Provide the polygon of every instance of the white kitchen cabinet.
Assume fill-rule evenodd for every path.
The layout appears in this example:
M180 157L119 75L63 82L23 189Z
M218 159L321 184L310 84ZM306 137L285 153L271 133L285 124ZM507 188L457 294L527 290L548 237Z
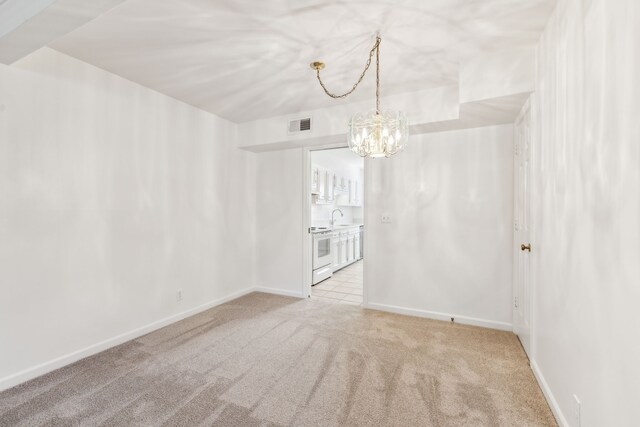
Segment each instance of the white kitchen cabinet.
M350 197L349 201L350 205L355 206L360 206L360 196L359 181L356 179L354 179L350 181Z
M333 272L341 268L340 255L340 237L339 233L334 233L331 238L332 265Z
M315 198L315 204L327 204L333 202L327 199L328 191L328 183L327 179L328 171L322 168L318 168L318 192Z
M348 179L343 176L341 176L336 178L336 191L343 193L346 193L348 190L348 184L347 180Z
M348 262L347 239L348 241L347 235L341 232L340 237L340 244L339 255L340 267L344 267Z
M338 206L362 206L361 197L362 190L360 181L355 177L351 177L347 175L339 175L333 172L329 171L327 172L334 175L332 181L329 176L327 179L330 184L325 185L326 188L331 188L333 191L329 197L325 197L326 200L335 201Z
M311 181L311 193L315 196L314 201L317 204L331 204L334 200L335 191L334 191L336 179L336 174L332 171L320 167L314 166Z
M347 263L350 263L355 260L354 244L355 236L351 234L350 233L347 237L346 249L347 255Z
M347 227L343 229L333 231L331 237L331 252L332 262L331 267L334 272L343 268L359 260L361 251L360 228L358 227Z
M320 192L320 171L319 167L315 166L312 166L311 177L311 186L310 190L311 194L318 195Z
M359 183L357 179L348 179L348 206L361 206L360 197L360 192Z
M354 236L354 258L355 260L359 260L361 251L360 249L361 245L360 239L360 235L359 233Z
M326 172L324 169L318 168L318 194L315 202L322 203L325 201L325 196L326 176Z
M328 202L333 202L335 193L336 178L336 174L334 172L327 170L325 173L325 186L324 184L325 191L324 200Z

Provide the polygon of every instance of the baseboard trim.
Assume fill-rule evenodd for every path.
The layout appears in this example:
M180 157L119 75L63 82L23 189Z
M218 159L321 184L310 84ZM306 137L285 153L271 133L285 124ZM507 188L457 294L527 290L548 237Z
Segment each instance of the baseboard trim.
M304 298L302 291L294 291L276 288L262 287L252 287L234 293L151 323L54 359L0 379L0 391L10 388L95 354L154 331L163 327L240 297L253 292L261 292L299 298ZM367 303L365 308L407 315L447 321L454 317L458 323L484 327L494 329L512 331L512 324L506 323L449 314L374 303ZM534 361L532 361L531 365L535 375L557 418L564 422L563 427L567 424Z
M259 292L268 293L277 295L293 297L300 298L304 298L302 291L294 291L277 288L263 287L255 287L252 291Z
M539 385L543 393L552 412L555 417L557 422L560 427L570 427L554 396L539 367L534 359L530 359L530 366Z
M93 355L161 328L211 308L222 304L250 293L256 291L256 288L252 287L206 303L159 320L116 336L54 359L0 379L0 391L10 388L75 362L79 360Z
M451 321L452 316L454 318L456 323L478 326L487 328L508 331L512 331L513 328L511 323L502 322L457 315L431 311L415 309L403 307L369 302L369 303L362 305L365 308L389 312L406 315L427 318L436 320Z

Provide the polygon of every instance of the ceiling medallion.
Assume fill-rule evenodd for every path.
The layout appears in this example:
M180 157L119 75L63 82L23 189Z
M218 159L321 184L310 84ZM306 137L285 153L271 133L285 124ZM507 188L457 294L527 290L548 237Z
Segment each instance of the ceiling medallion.
M365 113L356 113L349 121L348 143L350 150L362 157L389 157L404 149L409 137L408 121L405 115L399 111L380 111L379 49L381 38L377 35L375 44L371 50L365 67L359 78L349 91L343 94L336 95L328 91L320 77L320 71L325 68L325 64L317 61L310 64L312 69L316 70L317 78L322 88L327 95L335 99L345 98L352 93L363 79L371 63L374 53L376 57L376 109Z

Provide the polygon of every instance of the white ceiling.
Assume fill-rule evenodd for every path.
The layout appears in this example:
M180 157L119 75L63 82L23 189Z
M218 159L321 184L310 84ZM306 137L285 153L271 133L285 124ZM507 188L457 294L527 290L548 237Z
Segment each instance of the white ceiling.
M323 75L330 90L340 92L350 87L361 72L377 31L381 33L381 73L382 95L406 92L457 83L459 63L468 57L489 52L535 45L555 4L555 0L292 0L128 0L85 25L52 43L53 48L235 122L241 122L330 106L347 101L328 98L321 90L309 65L314 59L328 63ZM372 67L362 86L348 100L373 99L374 71Z
M0 0L0 63L10 65L75 29L85 24L106 11L111 9L125 0Z

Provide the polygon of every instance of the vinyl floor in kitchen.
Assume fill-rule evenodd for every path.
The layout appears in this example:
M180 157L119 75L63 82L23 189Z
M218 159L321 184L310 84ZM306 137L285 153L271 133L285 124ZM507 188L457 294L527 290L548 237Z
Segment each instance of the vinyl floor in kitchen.
M361 260L334 273L332 277L312 287L311 292L311 298L330 302L357 305L362 305L363 283L363 261Z

